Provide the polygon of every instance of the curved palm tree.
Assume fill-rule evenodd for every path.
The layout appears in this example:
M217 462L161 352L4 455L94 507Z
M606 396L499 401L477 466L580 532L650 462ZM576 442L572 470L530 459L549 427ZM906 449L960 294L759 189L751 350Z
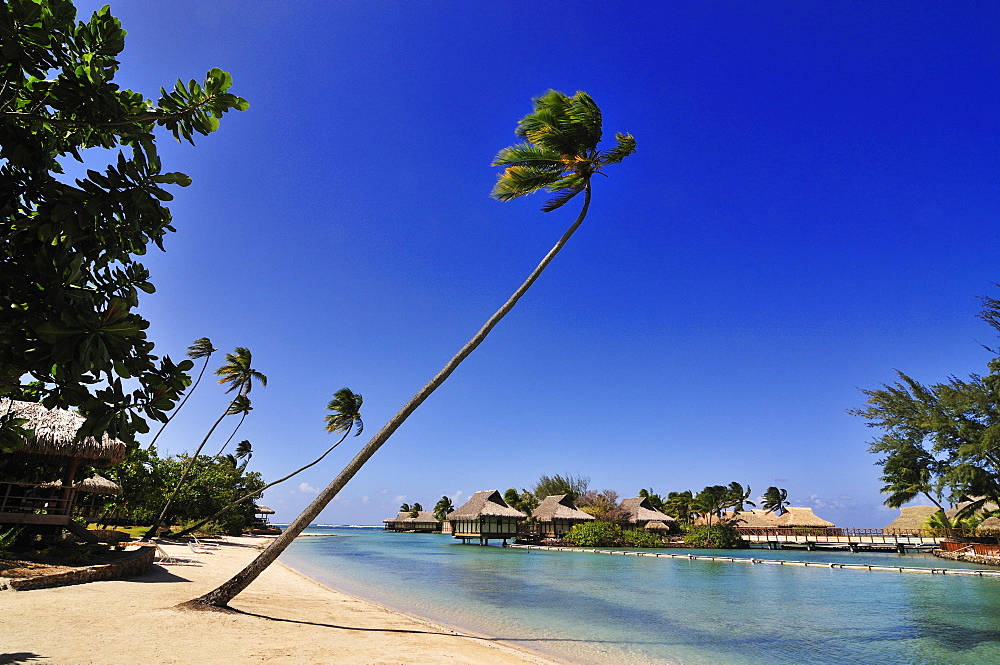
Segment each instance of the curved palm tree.
M437 520L442 521L446 520L448 514L454 511L454 505L451 499L446 496L442 496L435 506L434 511L434 515Z
M234 353L226 354L227 364L216 370L215 374L221 377L218 384L230 384L227 393L237 390L237 394L212 426L183 469L181 476L167 500L160 514L148 531L144 534L143 539L147 541L154 535L162 523L173 500L185 481L190 471L213 432L227 415L246 414L251 408L247 395L251 391L254 380L266 387L268 377L252 368L252 353L244 347L237 347Z
M761 497L761 506L767 513L775 512L779 516L786 512L785 508L790 502L786 500L788 494L786 489L780 489L774 486L770 486Z
M253 408L250 399L244 395L237 395L231 404L230 410L233 414L240 413L241 417L236 426L219 451L215 456L216 459L220 457L233 439L243 423L246 417Z
M208 365L211 355L219 349L213 347L209 338L204 337L194 341L188 348L187 356L192 359L205 358L205 362L195 382L187 392L181 402L162 425L147 448L151 449L165 428L184 405L200 382Z
M605 166L619 162L635 150L635 139L630 135L617 133L615 147L605 151L597 148L602 136L602 114L588 94L579 91L571 97L554 90L534 99L534 111L520 120L515 131L525 142L500 151L492 164L506 167L492 192L494 198L506 201L544 189L556 195L541 209L546 212L557 209L581 192L585 194L584 203L577 218L517 290L445 366L398 411L340 473L278 538L242 571L216 589L189 602L196 605L222 607L249 585L328 504L357 472L403 423L455 370L483 341L497 324L505 317L561 250L586 217L591 197L591 178Z
M347 388L342 388L336 392L333 398L326 407L333 412L325 416L326 432L343 432L343 436L320 456L308 464L285 476L264 486L260 489L245 495L228 504L210 517L180 532L177 536L183 536L218 518L240 503L260 495L267 489L285 481L320 462L335 448L341 444L356 426L355 437L363 432L363 424L360 411L363 400L362 396L353 392ZM252 455L249 442L245 441L238 445L235 459L240 457L243 444L247 444L246 453L247 460Z

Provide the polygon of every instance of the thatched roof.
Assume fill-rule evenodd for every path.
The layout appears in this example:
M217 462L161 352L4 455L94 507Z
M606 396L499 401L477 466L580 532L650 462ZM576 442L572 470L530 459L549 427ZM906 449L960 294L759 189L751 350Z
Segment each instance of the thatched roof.
M266 515L275 514L274 510L268 507L263 505L255 504L254 509L254 514L264 514Z
M790 506L786 508L786 512L779 517L777 521L779 526L788 527L835 527L833 523L823 519L814 514L811 508L805 507L796 507Z
M564 520L594 520L594 517L576 508L569 496L570 495L550 495L545 498L540 505L531 512L531 516L536 520L540 522L550 522L557 519Z
M100 442L90 436L80 441L75 440L76 435L85 418L75 413L62 409L47 409L38 403L18 401L1 398L0 403L0 412L6 413L9 408L19 417L29 420L26 427L34 431L34 436L25 441L25 445L16 452L69 457L76 457L93 460L92 464L96 466L111 466L124 460L126 447L124 443L104 435Z
M992 532L1000 531L1000 517L993 516L984 520L977 526L977 530Z
M432 511L419 511L415 517L410 515L409 513L401 513L394 521L412 524L417 523L427 523L431 522L435 523L439 522Z
M972 503L972 501L963 501L965 502L960 502L945 512L950 521L956 519L958 512ZM990 502L986 502L977 512L982 513L992 512L998 510L998 506L994 503Z
M75 487L78 491L100 494L116 495L122 493L122 488L114 482L99 475L95 475L84 480L76 484Z
M508 505L497 490L476 492L464 505L448 515L449 520L471 519L482 517L499 517L526 518L526 515Z
M672 517L654 509L649 502L648 497L636 497L622 500L621 509L628 515L627 522L634 523L656 521L666 522L677 521Z
M901 531L917 531L927 527L926 520L940 510L935 506L919 505L900 508L900 515L886 526L885 529Z
M773 511L769 512L762 509L754 509L750 510L745 510L735 514L728 512L724 513L722 521L729 520L734 526L741 527L747 527L770 528L781 526L777 513Z
M392 523L401 522L409 517L409 513L401 511L394 517L383 520L383 523Z
M662 521L651 521L646 524L644 528L650 531L658 531L662 530L667 531L672 530L671 525L667 524Z

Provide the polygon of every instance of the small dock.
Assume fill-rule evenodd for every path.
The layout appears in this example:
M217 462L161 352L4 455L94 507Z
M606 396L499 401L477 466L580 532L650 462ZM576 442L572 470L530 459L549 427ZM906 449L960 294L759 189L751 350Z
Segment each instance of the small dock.
M787 560L748 558L710 555L679 554L642 551L617 550L513 544L508 547L519 549L599 554L608 555L656 558L685 559L695 561L706 561L755 565L771 565L820 568L838 570L879 571L905 573L933 574L1000 578L1000 570L979 570L967 569L873 565L867 564L828 563Z

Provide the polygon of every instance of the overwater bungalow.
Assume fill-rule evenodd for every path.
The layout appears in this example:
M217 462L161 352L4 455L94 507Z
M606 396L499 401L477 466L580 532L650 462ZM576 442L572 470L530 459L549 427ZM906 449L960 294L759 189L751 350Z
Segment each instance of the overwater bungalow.
M774 511L766 511L762 509L745 510L735 513L728 511L722 513L721 517L712 517L712 523L728 523L738 528L745 529L805 528L822 529L833 528L834 524L814 514L811 508L790 506L785 508L785 512L780 516ZM707 518L699 517L693 522L698 525L709 523Z
M84 467L109 467L124 461L126 445L105 435L99 440L89 436L77 442L76 435L85 418L75 413L61 409L47 409L38 403L5 399L0 399L0 413L10 412L28 421L25 428L33 430L33 435L24 441L22 447L11 453L0 454L0 525L24 525L36 532L54 534L66 528L85 540L93 540L92 534L71 519L79 513L78 500L82 492L94 492L98 486L108 487L102 482L89 479L77 485L76 478Z
M531 512L531 516L537 528L532 530L535 536L541 538L562 538L574 525L594 520L593 516L578 509L567 495L550 495L545 498L542 503Z
M628 515L622 523L622 527L628 530L636 530L645 529L651 522L659 522L667 526L672 530L676 530L676 522L675 518L653 508L649 501L648 497L638 497L621 500L621 509Z
M403 525L405 520L409 517L409 513L400 511L395 517L388 518L383 520L384 528L387 531L403 531Z
M481 545L487 545L490 539L501 539L505 541L516 537L518 524L526 519L526 515L508 505L497 490L476 492L467 502L448 516L448 520L451 524L454 537L460 539L465 543L477 538Z
M788 506L783 514L778 519L778 526L785 527L808 528L834 528L835 524L814 514L812 509L808 507L800 507Z

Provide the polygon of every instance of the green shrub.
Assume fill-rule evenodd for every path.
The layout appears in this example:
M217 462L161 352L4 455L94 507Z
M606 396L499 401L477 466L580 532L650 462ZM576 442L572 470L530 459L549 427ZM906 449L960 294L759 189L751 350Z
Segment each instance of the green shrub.
M623 531L623 538L624 544L629 547L644 548L659 548L664 547L664 542L662 537L648 531L638 530L636 531Z
M706 525L694 527L685 536L684 541L698 548L711 549L735 549L748 547L746 542L742 538L738 530L730 525L714 525L710 527Z
M608 522L594 521L576 525L564 536L564 540L572 545L580 547L601 547L618 546L623 543L623 531L618 525Z
M10 550L20 534L21 528L13 528L7 531L0 532L0 559L6 558L10 555Z

